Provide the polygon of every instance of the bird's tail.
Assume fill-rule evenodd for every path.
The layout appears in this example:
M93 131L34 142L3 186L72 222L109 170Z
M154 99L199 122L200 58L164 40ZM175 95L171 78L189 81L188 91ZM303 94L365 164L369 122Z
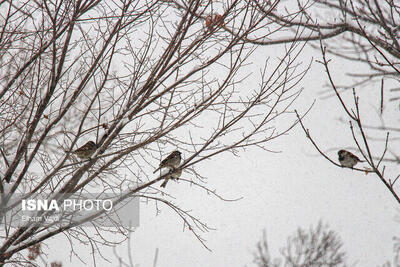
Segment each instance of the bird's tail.
M160 169L160 167L156 169L153 171L153 175L154 174Z
M165 188L167 183L169 179L170 178L166 178L162 184L161 183L160 187Z

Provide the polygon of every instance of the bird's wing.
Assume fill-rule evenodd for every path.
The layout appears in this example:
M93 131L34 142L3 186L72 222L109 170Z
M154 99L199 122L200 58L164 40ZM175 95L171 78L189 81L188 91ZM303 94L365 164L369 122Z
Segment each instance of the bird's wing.
M85 145L75 150L74 152L79 152L87 150L89 147L88 145Z
M356 155L352 154L350 154L350 157L357 161L361 161Z
M171 154L170 155L165 158L165 159L161 161L160 166L163 166L164 165L174 157L174 156L175 155Z

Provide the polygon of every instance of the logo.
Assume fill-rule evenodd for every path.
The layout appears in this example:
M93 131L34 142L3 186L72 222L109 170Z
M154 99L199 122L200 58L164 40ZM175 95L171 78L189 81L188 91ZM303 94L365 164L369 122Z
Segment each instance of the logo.
M135 196L124 196L120 194L108 193L79 193L62 195L62 198L57 197L43 193L30 197L25 198L23 194L17 193L7 202L7 206L13 206L6 213L6 220L0 221L0 226L3 224L14 227L26 226L30 223L35 223L57 227L61 227L74 224L86 227L111 227L122 226L131 228L139 226L139 197Z
M36 199L27 199L29 200L24 199L22 202L22 211L54 211L67 210L69 209L83 211L81 210L92 211L97 210L95 211L103 210L110 211L113 207L113 202L109 199L84 199L86 200L78 199L64 199L61 205L61 207L55 199L50 200Z

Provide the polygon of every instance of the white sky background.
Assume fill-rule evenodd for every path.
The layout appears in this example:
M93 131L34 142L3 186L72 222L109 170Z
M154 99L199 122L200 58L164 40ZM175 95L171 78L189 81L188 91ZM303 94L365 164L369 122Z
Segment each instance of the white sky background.
M256 251L256 243L262 239L262 230L266 229L271 252L274 257L279 257L279 248L285 246L287 237L293 234L299 226L307 229L321 219L341 236L348 258L347 264L359 266L377 266L393 258L393 236L400 235L399 222L395 221L399 214L398 205L388 191L375 175L368 175L334 166L317 154L298 125L290 134L270 143L270 148L281 153L272 153L254 148L248 149L237 158L230 154L223 154L201 164L199 169L208 179L207 187L214 188L225 198L244 198L235 202L225 202L185 183L169 182L165 191L174 195L181 208L192 210L192 214L217 230L202 234L212 252L207 251L188 230L183 231L183 222L166 206L161 207L162 213L157 216L153 205L141 205L140 227L131 235L132 254L134 262L143 267L152 266L156 247L159 251L157 267L210 266L254 266L252 253ZM337 160L337 149L353 147L353 142L349 126L339 120L346 117L336 98L322 99L323 85L328 81L322 66L314 61L310 71L299 85L305 89L294 106L303 112L316 99L315 105L304 121L321 148ZM94 266L89 247L76 247L86 264L67 254L70 243L61 235L47 242L49 262L53 260L62 261L63 266ZM378 107L380 100L376 97L377 87L372 87L360 92L361 99L362 117L373 123L380 122L373 107ZM359 67L337 59L332 62L334 68L332 72L338 83L343 84L350 79L343 74ZM280 46L260 47L253 56L254 60L263 60L268 55L275 55ZM398 126L398 104L392 103L384 110L392 119L388 126ZM305 66L311 57L321 59L320 51L308 48L303 51L301 59ZM111 249L105 248L106 254L113 263L109 263L96 256L97 266L116 266L117 262ZM242 86L244 90L257 86L257 80L249 78ZM127 249L125 243L117 246L118 254L127 259ZM255 62L254 72L258 73L263 62ZM381 153L383 145L378 143L374 148ZM345 97L349 104L352 96L350 90ZM112 240L114 236L105 234L107 240ZM185 172L181 177L191 179ZM88 234L94 232L88 228Z
M133 233L131 242L133 261L141 266L152 266L156 247L159 251L157 267L188 266L254 266L252 253L256 250L256 243L261 239L263 229L266 229L272 255L279 256L279 249L286 244L286 238L295 232L298 226L308 229L309 225L315 225L321 219L340 235L343 241L349 264L359 266L377 266L393 258L393 236L400 236L399 223L395 221L399 213L395 200L375 175L368 175L347 169L342 169L332 165L316 153L300 128L296 127L289 135L270 143L271 150L283 151L279 153L271 153L255 148L240 153L240 157L225 154L202 163L200 172L208 178L208 186L226 198L244 197L238 202L224 202L184 183L169 182L165 192L173 194L182 208L187 209L215 230L202 235L213 252L206 251L189 231L182 231L183 227L182 221L166 206L162 207L162 213L157 216L153 205L141 205L140 227ZM353 143L349 127L339 120L345 118L336 98L321 99L321 92L327 89L321 88L327 80L322 65L314 62L309 73L299 86L305 89L294 106L303 111L316 99L316 104L304 121L321 148L334 158L337 159L337 149L344 147L351 147ZM71 262L68 253L70 244L61 236L48 242L49 248L48 252L50 260L61 260L65 266L85 266L74 257ZM362 99L363 117L372 122L376 122L376 112L372 109L372 105L377 106L379 102L374 91L369 93L365 90L360 92ZM333 73L339 83L349 79L343 76L344 72L355 69L354 65L334 60ZM397 103L393 103L384 110L394 119L388 125L398 124ZM111 249L105 248L106 254L113 263L107 263L100 258L96 258L98 266L117 266ZM77 249L89 267L94 265L88 247ZM319 52L309 48L304 50L303 57L305 63L312 55L316 60L321 57ZM118 253L127 259L127 243L117 246ZM245 88L258 85L251 79L241 85ZM279 46L259 48L259 53L263 54L266 50L279 49ZM350 101L352 96L350 90L346 95L346 100ZM382 151L382 145L376 145L377 151ZM106 239L113 239L112 235L105 234ZM254 58L262 58L255 53Z
M289 135L275 141L270 148L274 150L282 150L282 153L274 154L254 148L242 153L240 159L226 154L204 164L202 172L209 180L209 184L216 188L218 192L227 198L234 198L242 196L243 200L235 202L223 202L183 184L170 183L167 191L175 193L180 202L217 230L204 235L212 253L205 250L188 232L182 233L182 224L177 224L178 218L164 208L165 212L154 219L152 210L144 211L146 207L142 206L142 213L141 227L134 236L135 254L141 266L150 266L155 248L159 248L159 266L251 266L252 256L256 243L262 238L262 230L266 229L273 255L277 255L279 248L285 245L287 236L293 234L298 226L307 227L311 224L315 225L321 219L329 224L342 238L345 250L349 257L349 264L358 262L357 266L375 266L393 258L393 236L400 234L399 223L394 220L398 214L397 203L377 177L333 166L316 153L300 128L296 127ZM328 154L337 159L337 148L353 146L352 138L349 127L338 120L345 117L335 98L321 100L319 94L326 79L322 65L314 63L310 72L301 84L306 89L295 105L304 110L314 99L318 101L305 121L306 125L324 150L333 149ZM320 54L309 48L304 55L307 60L313 53L315 58L320 58ZM337 64L338 71L350 71L353 65ZM371 95L365 105L380 103ZM386 112L395 114L394 104ZM349 91L346 99L350 100L352 96ZM375 112L370 109L372 119ZM242 86L249 86L248 82Z

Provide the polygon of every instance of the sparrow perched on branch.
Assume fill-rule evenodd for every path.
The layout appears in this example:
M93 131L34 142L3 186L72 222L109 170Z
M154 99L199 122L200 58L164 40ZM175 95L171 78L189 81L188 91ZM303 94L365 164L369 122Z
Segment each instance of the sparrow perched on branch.
M225 23L223 19L223 16L219 14L215 13L216 14L211 14L206 17L206 26L210 31L212 30L214 26L221 27L225 27Z
M350 152L345 150L339 150L338 153L338 159L342 167L345 167L352 168L359 162L364 162L361 160L356 156Z
M71 152L77 155L80 159L87 159L91 157L96 150L97 148L96 144L92 141L88 141L86 144Z
M160 185L160 187L165 188L166 185L169 179L173 179L174 180L179 178L180 177L182 173L182 169L178 168L180 169L175 169L169 172L165 178L164 182Z
M161 162L159 166L153 173L155 173L162 168L167 168L171 170L177 168L179 165L181 161L181 152L177 150L175 151L174 151L168 156L163 160Z

